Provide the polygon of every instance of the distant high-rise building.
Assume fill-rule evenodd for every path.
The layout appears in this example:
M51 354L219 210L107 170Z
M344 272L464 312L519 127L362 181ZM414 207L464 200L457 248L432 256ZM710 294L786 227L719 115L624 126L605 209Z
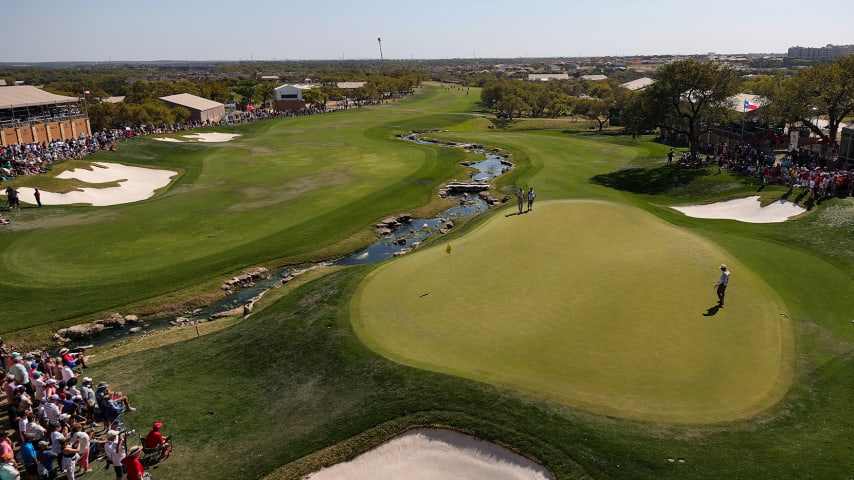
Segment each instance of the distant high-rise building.
M798 59L819 60L834 59L845 56L854 54L854 45L835 45L829 44L824 47L820 47L816 48L795 46L788 49L788 58Z

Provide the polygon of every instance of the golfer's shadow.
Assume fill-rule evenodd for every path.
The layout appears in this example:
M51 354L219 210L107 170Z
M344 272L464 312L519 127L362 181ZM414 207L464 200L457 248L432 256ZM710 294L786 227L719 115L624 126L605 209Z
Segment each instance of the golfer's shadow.
M528 211L524 211L522 212L517 212L506 214L505 217L515 216L519 215L523 215L528 213Z
M715 305L709 308L708 309L703 315L704 316L710 317L716 315L721 308L720 304L715 304Z

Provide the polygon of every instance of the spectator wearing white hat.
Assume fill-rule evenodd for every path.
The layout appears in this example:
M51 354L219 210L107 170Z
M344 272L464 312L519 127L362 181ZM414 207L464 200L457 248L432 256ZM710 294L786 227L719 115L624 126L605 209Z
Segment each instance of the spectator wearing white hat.
M84 414L88 423L94 426L98 426L95 422L95 413L97 404L95 392L92 386L93 379L89 377L83 377L80 390L85 412Z
M72 418L70 414L66 413L62 413L60 416L60 427L59 427L62 432L64 436L68 437L70 435L70 431L72 422Z
M43 399L46 400L53 395L58 393L56 389L57 383L56 379L52 378L48 378L45 382L44 394Z
M52 394L43 405L44 417L48 424L58 428L60 425L60 414L61 414L59 402L60 402L60 397L56 394Z

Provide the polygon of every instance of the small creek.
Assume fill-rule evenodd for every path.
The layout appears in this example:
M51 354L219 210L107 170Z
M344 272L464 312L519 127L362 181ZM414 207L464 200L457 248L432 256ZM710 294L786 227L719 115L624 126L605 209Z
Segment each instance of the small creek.
M446 197L458 200L458 204L431 218L414 218L410 221L391 228L391 232L381 236L371 246L342 258L321 263L325 266L343 266L375 263L404 254L415 248L427 238L441 234L453 220L474 216L488 209L489 204L475 193L452 193ZM240 307L267 290L281 285L316 265L291 266L268 272L263 278L257 278L227 296L221 301L204 308L185 314L186 324L211 319L214 315ZM486 183L513 167L503 156L494 151L489 153L480 145L460 145L424 139L415 133L397 138L418 143L458 148L462 147L484 156L484 161L463 164L473 169L472 183ZM124 339L129 336L150 332L174 325L175 319L165 318L105 330L96 337L79 342L101 346Z

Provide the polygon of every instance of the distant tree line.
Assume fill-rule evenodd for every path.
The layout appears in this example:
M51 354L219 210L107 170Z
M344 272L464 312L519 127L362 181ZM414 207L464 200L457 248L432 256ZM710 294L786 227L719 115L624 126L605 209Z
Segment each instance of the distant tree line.
M658 128L685 135L693 151L698 144L701 135L717 125L728 122L737 122L743 118L744 110L733 104L731 98L738 93L753 93L760 96L756 117L764 126L781 128L790 123L800 123L826 143L835 143L842 121L854 114L854 56L848 56L831 63L819 63L793 71L780 71L769 75L740 78L732 67L717 62L702 62L691 59L674 62L658 70L654 76L656 83L645 89L627 96L621 107L623 123L634 131ZM821 128L820 121L827 122L827 128Z
M854 55L828 63L813 63L809 66L792 70L782 69L769 74L743 77L732 67L723 63L689 58L669 63L651 75L656 82L641 91L630 91L620 87L615 78L598 81L585 81L575 78L537 82L491 75L479 75L471 79L471 84L482 87L481 100L482 106L501 118L578 116L598 122L600 131L608 121L612 111L618 111L622 125L630 132L640 132L657 129L685 137L692 148L697 147L700 136L720 124L741 121L744 113L732 100L737 93L751 93L761 96L757 118L764 125L780 128L798 121L825 142L835 142L842 122L854 114Z
M0 78L5 78L10 85L18 80L60 95L80 97L94 130L143 124L156 125L187 122L190 112L183 108L169 108L158 98L183 93L187 93L223 103L252 104L258 106L270 106L275 96L275 88L283 83L318 83L320 88L305 91L305 100L316 107L324 107L327 101L347 98L357 101L381 100L385 96L396 96L410 91L428 77L425 70L393 68L382 72L352 68L340 71L330 67L335 63L309 62L318 71L302 68L288 74L289 80L282 80L278 83L260 79L257 73L259 68L282 68L280 64L252 64L252 72L246 72L247 65L237 62L208 68L204 72L175 70L154 64L43 66L20 67L0 66ZM362 88L344 90L336 87L336 82L366 82ZM121 102L107 102L108 97L125 97ZM163 78L156 80L128 80L152 76Z
M719 123L739 121L742 114L733 109L729 99L738 92L758 94L764 99L757 114L760 121L773 127L799 121L827 143L836 139L841 123L854 113L854 56L827 62L751 59L748 69L780 69L747 77L726 64L693 58L671 62L652 74L657 83L637 93L618 87L621 83L638 77L638 72L606 67L600 70L610 76L604 81L583 81L575 70L569 80L532 82L488 70L499 59L477 60L391 61L389 70L381 72L374 61L240 62L168 65L154 63L20 66L0 65L0 76L10 84L19 79L58 94L81 97L89 90L85 105L94 129L132 124L181 122L188 118L189 112L166 107L156 98L179 93L189 93L221 102L266 105L273 99L276 83L260 80L258 72L288 70L278 76L282 83L316 83L321 87L305 92L305 100L318 107L331 100L380 100L386 95L402 95L429 78L482 87L481 101L484 108L504 118L578 116L596 121L603 129L612 110L619 111L622 124L633 133L659 128L685 136L693 148L702 134ZM338 89L336 82L365 81L365 86L358 89ZM101 101L112 96L125 96L125 102L114 104ZM540 68L547 72L553 59L540 59ZM150 81L129 79L158 77ZM829 125L822 129L819 119Z

